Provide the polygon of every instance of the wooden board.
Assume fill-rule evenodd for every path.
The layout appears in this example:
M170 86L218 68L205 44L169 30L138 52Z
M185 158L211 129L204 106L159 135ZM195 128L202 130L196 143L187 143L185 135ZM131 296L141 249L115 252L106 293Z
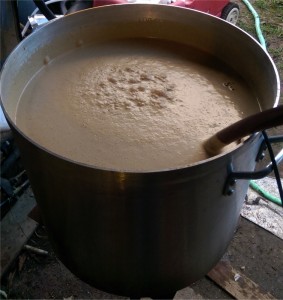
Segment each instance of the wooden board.
M8 269L20 252L22 248L28 240L33 233L37 226L36 222L28 217L29 212L32 210L35 205L35 200L32 193L29 188L17 201L10 211L6 215L1 222L1 275L0 273L1 278Z
M246 276L240 272L239 272L232 267L229 262L221 261L207 274L208 277L225 290L230 294L237 299L276 299L271 294L264 291L260 288L260 286L251 280Z

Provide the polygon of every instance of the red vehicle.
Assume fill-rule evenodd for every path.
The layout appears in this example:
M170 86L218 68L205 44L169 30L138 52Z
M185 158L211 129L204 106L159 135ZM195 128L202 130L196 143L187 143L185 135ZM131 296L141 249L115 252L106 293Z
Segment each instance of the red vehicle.
M208 13L215 16L219 17L230 22L231 23L236 24L239 16L239 6L235 3L231 2L228 0L93 0L93 6L99 6L115 4L138 3L164 4L169 5L182 7L189 8L197 10Z

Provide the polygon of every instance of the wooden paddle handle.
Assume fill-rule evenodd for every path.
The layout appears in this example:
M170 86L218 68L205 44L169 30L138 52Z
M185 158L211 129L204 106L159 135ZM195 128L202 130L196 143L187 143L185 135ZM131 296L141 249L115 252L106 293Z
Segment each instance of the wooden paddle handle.
M244 137L253 133L263 130L281 125L283 125L283 105L277 107L266 110L262 112L257 113L243 119L221 130L211 137L204 143L204 147L207 153L212 156L220 153L223 147Z

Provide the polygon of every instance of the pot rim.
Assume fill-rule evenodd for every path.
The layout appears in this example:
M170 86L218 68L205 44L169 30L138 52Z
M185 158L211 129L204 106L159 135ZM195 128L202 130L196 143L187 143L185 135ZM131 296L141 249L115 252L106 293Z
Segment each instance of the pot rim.
M270 55L256 39L242 29L224 20L209 14L193 9L173 6L169 6L164 4L150 4L148 3L140 4L134 3L136 4L122 4L108 5L91 8L76 12L61 18L51 20L45 25L32 34L27 37L16 46L5 61L2 68L0 76L0 103L1 107L10 127L15 130L29 142L50 155L67 162L92 169L104 171L110 171L115 173L140 174L150 174L185 170L189 168L199 166L222 158L229 155L232 155L240 149L247 143L251 143L258 134L258 132L250 136L242 143L236 146L231 150L226 151L215 156L190 164L173 168L166 168L146 171L142 170L131 171L124 169L121 170L101 167L73 160L69 158L51 151L32 139L19 128L9 115L5 107L2 95L2 80L8 68L7 66L11 63L12 58L16 53L20 51L23 46L29 42L29 40L39 35L44 30L49 27L59 23L63 23L65 18L74 18L81 14L90 14L98 10L113 10L126 9L130 6L134 6L143 9L146 7L162 7L166 10L187 10L194 14L206 15L209 18L217 20L216 22L222 22L226 23L226 26L230 26L235 30L241 31L239 32L254 41L265 54L269 60L273 69L276 80L276 84L277 90L275 100L273 106L274 107L278 106L280 94L280 81L278 72L275 64Z

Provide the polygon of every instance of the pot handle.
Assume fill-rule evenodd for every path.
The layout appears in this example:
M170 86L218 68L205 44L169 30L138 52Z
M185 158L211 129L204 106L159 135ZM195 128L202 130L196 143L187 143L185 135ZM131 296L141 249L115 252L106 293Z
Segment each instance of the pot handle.
M228 196L233 194L234 190L233 188L236 183L237 179L244 179L249 180L256 179L260 179L265 177L273 171L278 171L277 167L283 160L283 147L279 152L274 158L273 152L270 146L271 143L276 143L283 142L283 135L268 137L264 131L262 132L264 139L260 147L259 153L257 156L257 161L264 157L263 152L268 148L271 158L271 162L264 168L258 171L248 172L234 172L232 162L228 167L228 177L224 185L223 194ZM280 181L279 172L277 175L275 172L276 177L279 190L281 197L283 198L282 186ZM281 200L283 204L283 199L281 198Z

